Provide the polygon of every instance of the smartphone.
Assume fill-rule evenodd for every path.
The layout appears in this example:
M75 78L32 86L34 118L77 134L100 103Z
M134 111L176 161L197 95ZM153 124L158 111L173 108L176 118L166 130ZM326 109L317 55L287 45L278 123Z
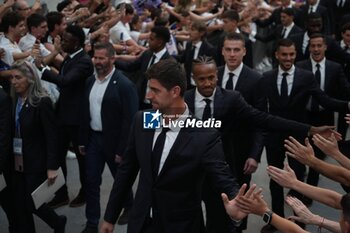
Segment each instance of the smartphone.
M120 41L123 41L123 31L120 35Z

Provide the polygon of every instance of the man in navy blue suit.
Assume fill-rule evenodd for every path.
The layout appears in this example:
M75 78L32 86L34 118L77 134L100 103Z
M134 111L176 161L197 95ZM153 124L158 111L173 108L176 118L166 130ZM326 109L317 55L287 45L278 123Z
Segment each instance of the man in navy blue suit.
M134 84L119 71L114 68L115 56L115 51L111 43L95 44L93 62L96 70L96 74L88 78L85 89L85 95L83 107L83 121L80 131L80 152L85 155L86 173L86 212L87 224L82 233L98 233L97 228L100 216L100 185L102 180L101 176L106 162L107 164L113 177L114 177L118 166L123 159L124 151L126 147L126 141L131 123L138 106L138 97ZM130 188L127 199L124 203L124 218L128 216L128 211L131 209L133 197ZM125 218L121 223L127 223Z

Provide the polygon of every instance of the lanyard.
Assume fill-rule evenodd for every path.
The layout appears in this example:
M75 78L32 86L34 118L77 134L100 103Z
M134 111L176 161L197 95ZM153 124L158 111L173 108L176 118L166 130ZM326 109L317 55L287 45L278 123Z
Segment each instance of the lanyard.
M19 97L17 101L15 116L15 120L16 126L15 124L16 130L16 136L20 137L20 121L19 116L22 108L25 101L25 99Z

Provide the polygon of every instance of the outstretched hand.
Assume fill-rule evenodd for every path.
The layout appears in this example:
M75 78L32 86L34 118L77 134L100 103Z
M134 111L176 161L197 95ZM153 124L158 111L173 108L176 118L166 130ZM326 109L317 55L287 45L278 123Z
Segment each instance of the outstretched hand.
M267 171L270 176L275 182L284 187L289 188L293 188L294 185L297 181L296 175L295 175L294 171L290 168L288 164L285 164L284 168L283 170L273 166L269 166L267 167Z
M315 145L327 155L334 158L334 155L340 152L339 149L337 141L335 135L333 134L327 139L318 134L315 134L312 139Z
M290 136L289 138L284 141L285 142L284 146L288 151L285 153L289 156L295 159L304 164L309 166L315 158L314 150L313 149L310 143L308 138L305 139L305 146L300 143L294 138Z
M245 184L243 184L240 189L237 195L234 199L230 200L229 200L228 196L224 193L221 194L224 205L227 213L232 219L236 220L240 220L247 216L248 214L238 207L237 203L237 199L244 196L251 196L254 191L256 187L256 185L252 185L249 189L246 194L244 194L247 187L247 185Z

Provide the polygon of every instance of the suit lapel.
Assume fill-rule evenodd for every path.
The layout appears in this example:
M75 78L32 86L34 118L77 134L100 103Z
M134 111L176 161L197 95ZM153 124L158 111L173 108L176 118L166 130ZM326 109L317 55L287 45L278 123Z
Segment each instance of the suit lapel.
M224 98L223 93L222 95L221 88L217 86L214 98L214 106L213 117L216 119L221 119L221 116L219 116L219 113L224 112L221 109L223 108Z
M222 86L222 82L224 73L225 66L222 66L218 68L217 78L218 76L217 86L221 87Z
M245 82L244 81L247 77L246 78L247 74L247 70L245 66L243 66L242 70L237 80L237 81L236 85L234 89L239 91L240 90L241 90Z
M192 139L190 132L193 129L186 128L188 129L185 128L181 129L172 147L169 152L169 154L166 160L165 161L163 166L158 176L157 177L156 181L159 180L166 171L173 161L175 161L183 149L189 144Z
M110 79L110 80L105 91L102 102L102 106L103 106L104 100L110 95L116 94L115 93L115 88L114 88L117 84L119 80L119 75L118 77L117 72L115 69L114 73Z
M195 115L195 90L197 89L193 88L195 89L190 90L188 97L188 101L186 102L190 112Z
M293 83L290 96L289 95L289 100L292 99L292 95L293 96L297 93L298 87L302 82L302 77L300 77L299 70L296 66L295 69L293 80Z
M330 82L331 76L332 78L332 73L331 73L332 71L328 61L326 59L325 64L325 76L324 91L327 92L329 88Z

